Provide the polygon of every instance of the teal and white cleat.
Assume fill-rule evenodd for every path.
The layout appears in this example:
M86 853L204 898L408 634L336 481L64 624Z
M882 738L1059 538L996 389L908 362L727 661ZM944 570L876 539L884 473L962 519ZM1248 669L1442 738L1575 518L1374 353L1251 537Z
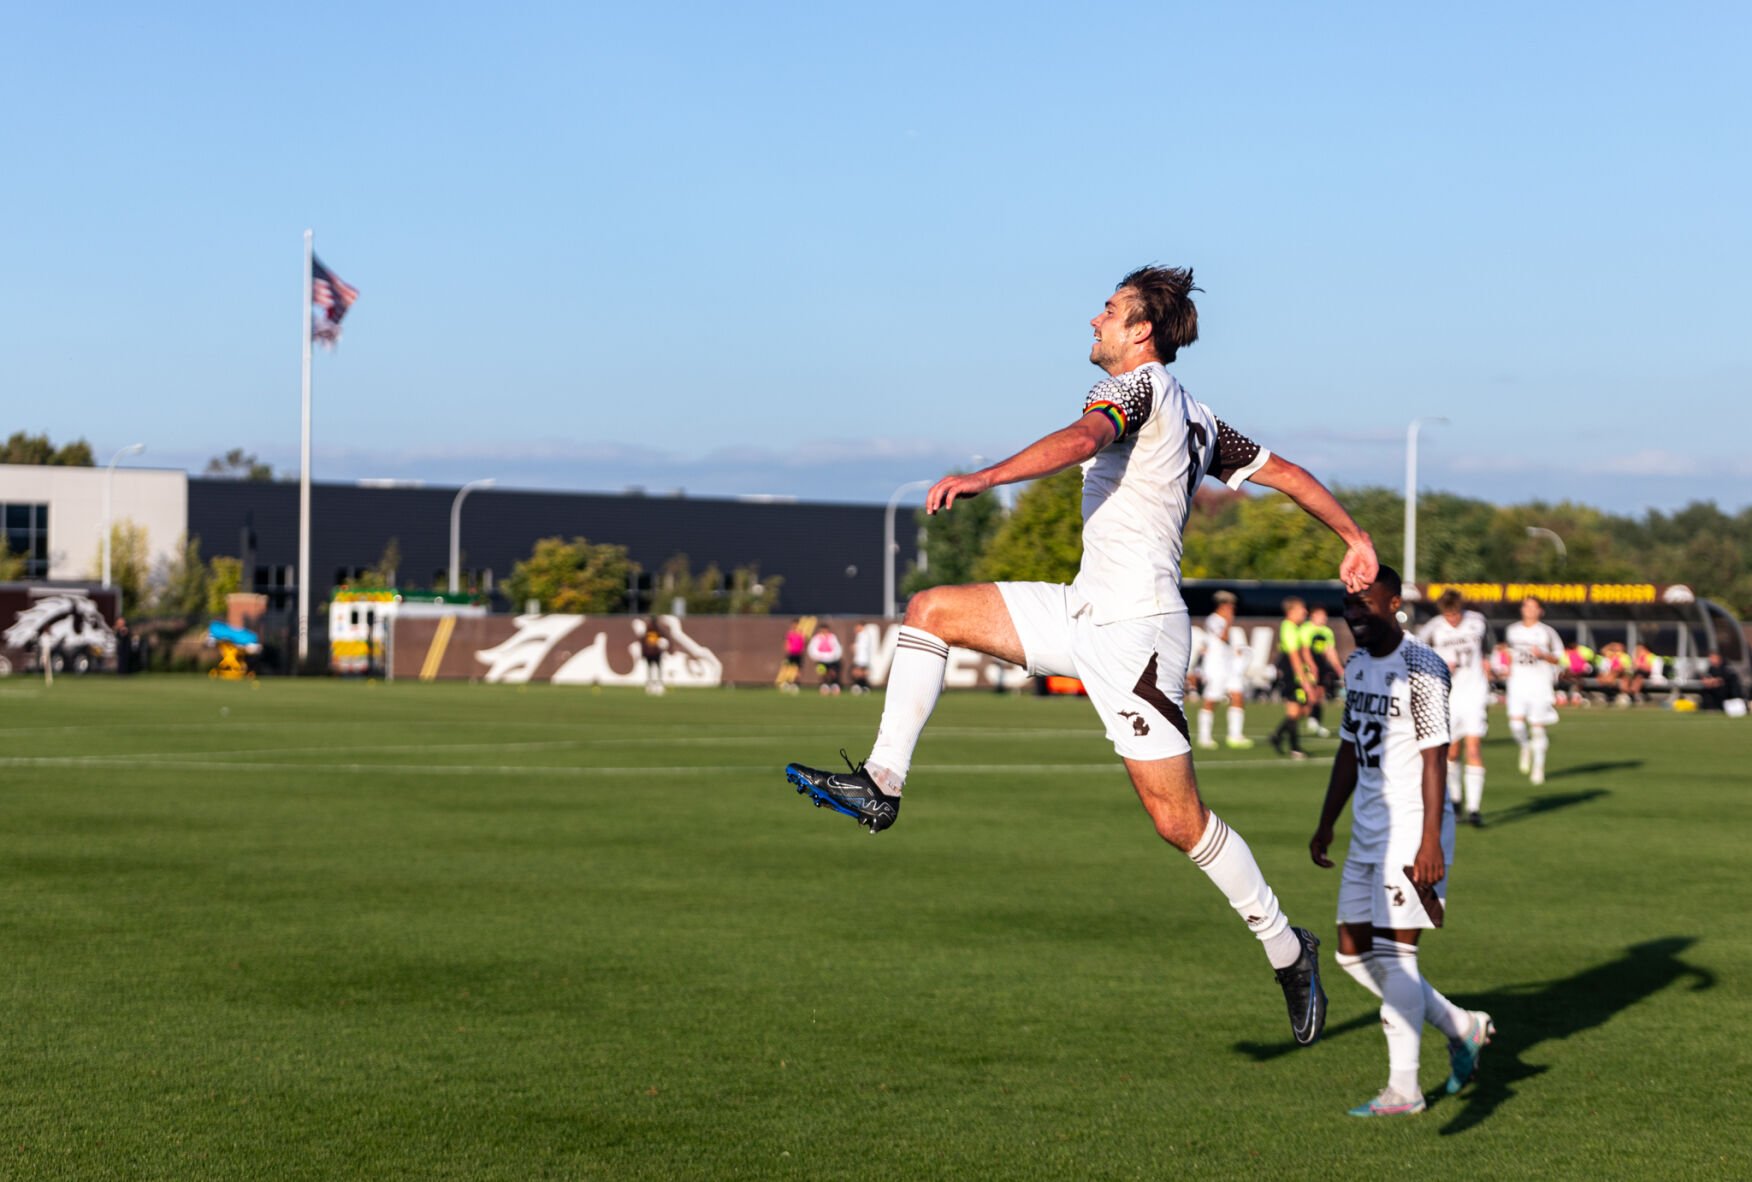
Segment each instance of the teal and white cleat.
M1470 1012L1471 1025L1466 1036L1449 1042L1451 1074L1445 1085L1446 1092L1451 1095L1456 1093L1476 1075L1483 1049L1495 1034L1494 1022L1489 1014L1482 1011Z
M1404 1097L1388 1088L1369 1101L1349 1110L1348 1115L1355 1117L1394 1117L1415 1115L1426 1110L1426 1102L1421 1094L1410 1098Z

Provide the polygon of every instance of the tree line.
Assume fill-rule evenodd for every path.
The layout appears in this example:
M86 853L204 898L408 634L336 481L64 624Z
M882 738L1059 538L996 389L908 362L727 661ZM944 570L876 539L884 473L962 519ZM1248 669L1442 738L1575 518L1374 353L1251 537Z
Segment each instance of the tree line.
M1419 494L1417 575L1421 581L1685 583L1700 595L1723 603L1743 619L1752 618L1752 506L1733 515L1704 500L1671 513L1651 510L1639 516L1614 514L1568 501L1499 505L1450 493ZM903 586L908 593L942 583L1007 579L1070 582L1080 558L1081 473L1071 469L1025 487L1008 513L990 494L958 503L948 515L916 517L926 537L924 569L912 571ZM1239 579L1334 579L1343 548L1331 534L1280 494L1248 495L1202 487L1189 522L1182 567L1185 578ZM1403 495L1385 487L1340 487L1334 491L1373 538L1382 561L1403 570Z

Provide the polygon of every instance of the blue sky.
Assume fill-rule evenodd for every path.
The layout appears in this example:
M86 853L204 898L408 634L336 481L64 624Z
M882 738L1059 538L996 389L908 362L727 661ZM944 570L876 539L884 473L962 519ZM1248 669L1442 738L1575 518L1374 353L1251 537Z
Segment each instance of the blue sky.
M502 12L450 4L132 6L101 3L16 9L0 47L4 214L13 280L0 293L5 428L89 438L99 452L145 440L141 464L199 469L210 455L241 445L286 471L297 468L301 232L311 226L324 262L363 291L338 352L316 357L316 476L621 489L880 501L895 484L1010 451L1075 417L1090 383L1087 322L1121 273L1151 259L1197 268L1203 336L1174 369L1220 415L1335 483L1400 483L1406 421L1445 413L1424 435L1423 485L1501 500L1569 497L1629 512L1709 496L1734 509L1752 502L1752 330L1751 8L1743 5L1154 5L616 6L533 4Z

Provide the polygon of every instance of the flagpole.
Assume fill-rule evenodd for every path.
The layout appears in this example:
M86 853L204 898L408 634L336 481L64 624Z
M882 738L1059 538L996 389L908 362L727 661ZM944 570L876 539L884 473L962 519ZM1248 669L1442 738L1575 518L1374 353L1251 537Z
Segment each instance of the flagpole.
M309 648L310 575L311 421L313 269L313 230L307 229L304 233L302 328L302 401L300 469L299 564L297 579L297 663L300 672L308 661Z

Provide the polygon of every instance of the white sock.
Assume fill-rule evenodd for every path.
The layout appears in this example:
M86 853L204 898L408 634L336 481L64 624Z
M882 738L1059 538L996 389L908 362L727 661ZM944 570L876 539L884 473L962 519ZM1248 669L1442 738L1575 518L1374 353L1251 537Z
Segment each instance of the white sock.
M1470 1014L1436 991L1425 978L1423 982L1425 1007L1424 1020L1450 1039L1463 1037L1470 1027ZM1353 957L1339 952L1334 960L1350 976L1377 998L1382 996L1381 988L1375 978L1373 963L1375 952L1371 951ZM1414 946L1394 945L1401 948Z
M1214 726L1214 709L1207 706L1200 709L1198 713L1198 742L1202 744L1212 742Z
M949 647L942 639L921 629L902 625L898 632L895 653L888 676L884 706L878 736L865 766L885 793L899 795L910 768L911 759L924 726L933 711L941 691Z
M1382 996L1381 1017L1389 1049L1390 1071L1389 1088L1407 1098L1422 1095L1418 1079L1422 1029L1426 1010L1424 985L1418 970L1416 946L1377 938L1374 943L1374 955L1370 959Z
M1353 956L1339 952L1335 957L1336 963L1351 977L1377 998L1381 998L1381 989L1375 978L1372 963L1374 955L1372 951Z
M1227 737L1231 739L1239 739L1244 737L1244 709L1230 704L1226 713Z
M1509 724L1511 733L1515 740L1524 749L1528 743L1528 728L1524 719L1510 719Z
M1549 738L1545 727L1536 725L1532 729L1532 736L1530 742L1533 764L1533 774L1542 776L1544 771L1546 756L1549 745Z
M1462 785L1461 766L1451 759L1447 766L1447 794L1450 801L1456 804L1460 803L1462 796Z
M1466 810L1470 813L1476 813L1480 811L1485 778L1485 767L1469 765L1464 768L1464 793ZM1449 795L1453 795L1451 787Z
M1300 955L1300 944L1263 876L1245 840L1212 812L1201 838L1188 855L1222 892L1264 946L1273 969L1285 968L1294 963Z

